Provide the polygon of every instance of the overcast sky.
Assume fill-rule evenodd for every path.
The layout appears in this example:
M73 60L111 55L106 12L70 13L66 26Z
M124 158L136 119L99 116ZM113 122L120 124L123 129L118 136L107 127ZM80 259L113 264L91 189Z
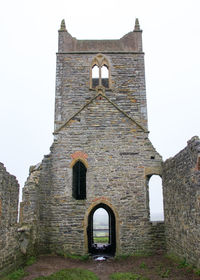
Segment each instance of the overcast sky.
M78 39L118 39L127 33L133 30L136 16L138 17L143 34L143 47L145 54L146 81L150 138L157 151L166 159L174 155L186 146L188 140L195 135L200 135L200 127L199 123L200 115L200 77L199 73L200 61L200 0L103 0L99 1L91 0L47 0L10 0L1 2L0 17L0 107L0 126L1 130L0 147L0 161L3 162L9 172L16 176L22 187L28 175L29 166L34 165L41 161L44 154L48 154L53 140L52 134L53 130L56 62L57 42L57 32L64 17L67 29L70 34Z

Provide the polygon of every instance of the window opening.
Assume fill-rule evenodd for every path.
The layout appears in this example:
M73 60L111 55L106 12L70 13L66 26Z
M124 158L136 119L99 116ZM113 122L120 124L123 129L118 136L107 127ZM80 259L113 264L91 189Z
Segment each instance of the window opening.
M73 190L72 191L72 195L75 199L79 200L84 199L86 199L86 175L87 169L84 164L80 161L77 161L75 165L73 167L73 175L72 186Z
M150 216L150 221L164 221L163 201L163 194L162 181L161 177L157 175L152 175L149 181L149 198Z
M105 65L103 65L101 69L101 75L102 85L106 88L110 87L109 86L109 76L108 67Z
M108 214L106 210L102 208L98 208L94 213L93 218L93 240L96 245L97 243L97 246L105 245L109 243L109 219Z
M91 77L91 81L90 85L93 89L97 86L104 86L105 88L109 88L109 65L107 59L101 54L99 54L93 59L90 77Z
M94 88L99 85L99 67L96 65L94 65L92 69L92 87Z

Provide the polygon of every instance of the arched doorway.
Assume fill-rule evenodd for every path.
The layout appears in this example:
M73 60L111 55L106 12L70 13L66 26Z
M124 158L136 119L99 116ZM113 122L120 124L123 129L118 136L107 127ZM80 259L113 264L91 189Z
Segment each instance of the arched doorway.
M107 205L103 203L99 203L101 204L96 205L91 211L88 217L88 226L87 230L88 240L88 249L89 253L96 255L108 254L109 255L114 255L116 250L116 225L115 216L111 208ZM103 217L99 220L103 222L98 222L97 217L98 215ZM101 236L96 233L102 233L105 235Z

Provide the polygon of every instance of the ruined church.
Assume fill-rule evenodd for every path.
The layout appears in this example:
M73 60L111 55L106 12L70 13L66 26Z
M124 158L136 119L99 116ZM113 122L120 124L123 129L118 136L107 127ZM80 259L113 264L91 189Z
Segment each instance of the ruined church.
M120 255L157 252L165 250L186 258L195 265L200 266L200 217L199 213L200 199L200 141L197 136L188 141L188 146L176 156L164 162L149 140L145 83L144 54L142 46L142 31L136 18L134 29L119 40L78 40L70 35L63 20L60 25L56 69L55 116L54 140L49 153L38 165L30 167L30 173L23 190L23 196L20 208L20 220L17 224L17 210L19 186L15 178L7 172L4 166L0 164L0 251L0 268L4 269L20 262L27 255L50 253L63 253L80 255L99 254L101 249L94 242L94 213L100 208L105 209L109 218L108 243L105 249L107 254ZM164 213L165 221L153 223L150 219L148 182L151 176L156 174L163 178Z

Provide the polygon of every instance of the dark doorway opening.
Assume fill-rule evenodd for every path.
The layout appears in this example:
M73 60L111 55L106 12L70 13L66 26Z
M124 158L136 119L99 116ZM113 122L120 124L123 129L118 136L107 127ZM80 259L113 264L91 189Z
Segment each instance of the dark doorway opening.
M116 247L116 225L115 216L112 210L108 205L101 203L100 203L93 208L89 215L88 220L88 226L87 230L88 238L88 250L90 254L97 255L109 255L113 256L115 255ZM97 217L100 212L103 217L99 220L102 220L102 222L98 221Z

